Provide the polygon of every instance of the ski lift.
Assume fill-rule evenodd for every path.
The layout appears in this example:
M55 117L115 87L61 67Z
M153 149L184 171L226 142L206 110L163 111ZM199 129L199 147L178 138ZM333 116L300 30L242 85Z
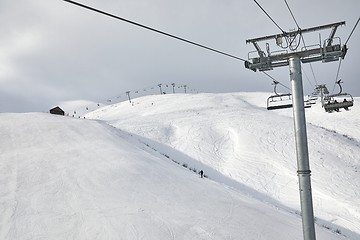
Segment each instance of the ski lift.
M267 110L273 110L280 109L291 108L292 106L292 102L291 95L290 93L282 94L278 94L276 90L277 84L280 82L276 81L273 81L275 95L270 96L267 100Z
M324 103L323 106L326 112L330 112L328 113L335 111L339 112L340 109L343 108L347 111L349 110L349 108L353 106L354 102L353 97L348 93L342 93L341 79L335 83L339 85L340 89L339 93L326 96L324 99Z
M275 110L280 109L291 108L293 107L292 102L292 97L291 93L279 94L277 93L276 89L277 85L279 82L274 80L273 83L274 87L274 91L275 95L270 96L267 100L267 110ZM314 100L307 99L309 100L304 101L304 108L310 108L312 104L316 104Z
M308 95L308 99L304 101L305 105L305 107L310 106L316 104L316 102L318 99L318 97L314 95Z

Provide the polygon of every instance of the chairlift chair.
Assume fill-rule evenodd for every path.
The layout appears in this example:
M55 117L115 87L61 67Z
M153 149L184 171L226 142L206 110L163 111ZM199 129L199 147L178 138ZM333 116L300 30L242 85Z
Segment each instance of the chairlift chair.
M340 81L335 82L339 85L340 89L339 93L326 96L324 99L324 104L323 106L326 112L330 112L337 111L337 112L342 108L346 110L350 110L348 109L353 106L354 102L353 97L348 93L342 93L341 79Z
M281 109L292 108L293 106L292 101L292 97L291 93L279 94L278 94L276 90L277 84L280 82L274 81L273 82L275 95L271 95L267 100L267 110L274 110ZM310 108L312 104L308 104L306 100L304 103L304 108Z
M316 102L318 98L317 96L313 95L309 95L307 100L304 101L305 105L305 107L310 106L316 104Z
M289 93L285 94L278 94L270 96L267 100L267 110L274 110L281 109L290 108L292 107L292 103L291 94Z
M280 109L291 108L292 106L292 102L291 95L290 93L280 94L277 93L276 88L279 83L279 82L274 80L273 83L274 87L274 91L275 95L271 95L267 100L267 110L275 110Z
M339 93L341 94L336 94L327 96L324 100L325 100L324 107L325 111L328 112L338 111L342 108L346 109L344 110L349 110L349 108L353 106L353 98L350 94L346 93Z

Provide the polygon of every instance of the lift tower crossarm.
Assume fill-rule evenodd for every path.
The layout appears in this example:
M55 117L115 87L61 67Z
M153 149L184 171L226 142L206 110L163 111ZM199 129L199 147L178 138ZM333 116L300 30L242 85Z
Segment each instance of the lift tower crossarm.
M271 35L263 37L245 40L248 43L252 43L258 53L259 57L249 57L245 63L245 67L254 71L267 71L277 67L280 67L289 65L289 59L296 54L302 63L306 63L318 61L327 62L336 61L340 58L344 59L347 52L346 46L341 46L340 42L340 38L335 38L338 40L334 45L335 34L338 27L345 24L345 21L304 29L299 29L295 31ZM271 53L268 49L267 54L261 50L258 42L273 39L277 41L283 37L292 39L296 36L305 33L313 32L322 30L332 28L329 38L324 41L324 44L314 45L310 49L305 46L302 50L298 51L290 48L291 52L283 51L279 53L279 51Z
M282 33L283 34L278 34L270 35L262 37L251 39L246 40L246 43L251 43L255 42L264 41L270 39L276 38L289 36L294 34L295 33L305 33L317 31L330 28L337 28L338 26L345 25L345 21L341 21L343 22L340 22L314 27L309 28L305 29L299 29L295 31ZM335 32L334 33L335 35Z

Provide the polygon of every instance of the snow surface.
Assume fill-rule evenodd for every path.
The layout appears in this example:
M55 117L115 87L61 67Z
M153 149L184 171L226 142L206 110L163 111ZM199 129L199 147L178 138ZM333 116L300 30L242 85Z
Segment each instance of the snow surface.
M185 239L302 239L293 127L291 109L276 111L266 111L264 104L268 93L233 93L229 94L172 94L145 97L105 107L88 114L82 119L39 113L16 114L0 113L0 239ZM360 110L355 103L351 111L327 114L318 105L306 110L312 178L317 239L360 239L360 179L359 175L360 167ZM195 172L203 169L208 178L201 179Z

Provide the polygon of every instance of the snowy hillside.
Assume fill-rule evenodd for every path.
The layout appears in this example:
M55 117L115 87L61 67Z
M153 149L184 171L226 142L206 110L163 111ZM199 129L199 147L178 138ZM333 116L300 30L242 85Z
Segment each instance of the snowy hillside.
M118 128L143 137L143 141L156 148L161 147L161 151L180 162L184 162L191 167L205 169L210 178L238 189L245 189L253 196L289 212L299 213L299 199L292 113L292 109L269 111L265 108L267 93L231 93L227 94L167 95L145 97L134 100L132 105L126 102L104 108L87 115L86 118L101 119ZM360 234L360 146L360 108L355 104L351 111L330 114L323 111L319 103L306 111L309 145L315 215L319 224L331 225L333 229L339 228L347 235ZM178 151L186 156L177 158Z
M20 239L208 239L264 239L273 240L302 239L292 120L287 110L280 112L268 112L263 107L264 94L228 94L166 95L145 97L133 100L133 105L126 102L108 106L87 115L85 119L57 116L41 113L15 114L0 113L0 240ZM359 158L360 154L359 111L354 107L352 111L336 114L324 114L314 109L307 110L309 123L308 129L316 221L317 238L333 240L360 238L359 188ZM204 169L207 178L201 179L194 171ZM342 122L342 126L337 129L337 121ZM88 118L101 119L106 121L95 121ZM323 114L327 121L321 120Z

